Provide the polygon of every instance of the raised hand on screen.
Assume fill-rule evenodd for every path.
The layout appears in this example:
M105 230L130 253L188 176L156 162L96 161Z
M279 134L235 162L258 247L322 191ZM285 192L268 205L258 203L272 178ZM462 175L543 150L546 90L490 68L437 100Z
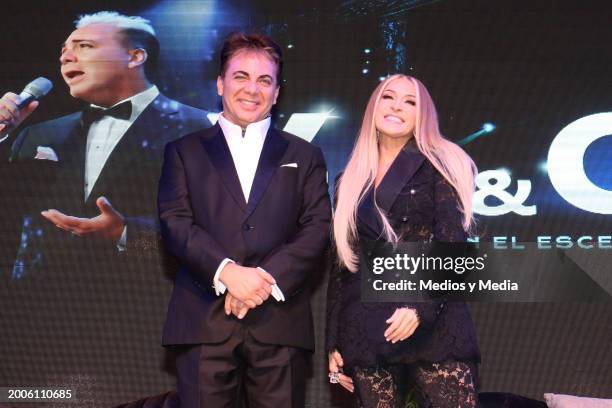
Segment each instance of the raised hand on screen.
M37 101L33 101L21 109L17 107L20 101L19 95L9 92L4 94L0 100L0 134L9 127L14 129L20 125L38 106L39 102Z
M102 196L96 200L96 204L101 213L97 216L92 218L84 218L67 215L55 209L51 209L40 212L45 218L56 225L57 227L82 237L91 236L99 237L118 242L122 235L125 224L124 218L118 211L114 209L109 200Z

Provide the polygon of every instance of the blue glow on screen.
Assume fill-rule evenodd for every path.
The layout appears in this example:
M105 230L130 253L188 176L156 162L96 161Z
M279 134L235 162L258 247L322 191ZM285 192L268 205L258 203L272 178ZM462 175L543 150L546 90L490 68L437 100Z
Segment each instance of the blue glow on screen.
M584 155L584 166L585 172L589 180L601 188L612 191L612 135L608 135L594 141L587 149Z

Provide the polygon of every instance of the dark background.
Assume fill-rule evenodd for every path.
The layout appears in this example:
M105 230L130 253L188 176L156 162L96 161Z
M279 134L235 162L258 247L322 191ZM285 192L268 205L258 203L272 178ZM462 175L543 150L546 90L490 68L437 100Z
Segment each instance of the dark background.
M515 193L517 179L530 180L533 186L526 205L537 205L537 215L527 217L514 214L492 217L478 216L481 239L486 240L495 235L517 236L520 241L533 241L537 235L612 235L611 215L594 214L574 207L556 193L543 167L551 141L564 126L583 116L612 111L612 5L605 1L464 1L358 1L82 1L3 2L2 49L0 92L21 90L28 81L40 75L50 78L56 86L27 124L49 119L78 109L81 105L69 95L59 73L59 51L77 15L110 9L151 19L162 45L162 65L157 84L162 92L185 103L212 111L220 111L215 85L218 47L227 33L234 30L259 31L273 36L285 50L285 80L275 115L276 125L282 128L292 113L333 112L313 141L324 149L331 180L346 162L368 97L381 76L401 71L424 81L437 105L442 133L455 142L479 130L485 121L495 124L496 131L465 146L480 170L509 169L513 182L507 191ZM508 304L480 303L471 305L482 351L481 391L512 391L541 400L544 391L612 398L612 351L612 307L610 303L585 303ZM27 277L15 283L4 265L0 285L0 386L45 385L45 379L36 378L37 366L62 366L61 354L79 352L71 349L33 359L25 341L12 335L21 325L41 326L41 332L61 330L61 320L40 322L27 312L28 302L35 302L38 286L30 286ZM108 344L101 338L100 348L117 348L116 383L96 387L95 398L103 406L163 392L174 387L174 376L164 368L162 347L159 362L139 361L129 344ZM326 361L321 351L324 326L325 282L319 282L313 300L318 336L312 376L308 386L308 403L313 407L344 406L340 396L330 396L330 388L326 383ZM612 136L599 139L587 150L585 165L588 178L601 187L612 191ZM172 282L152 279L156 286L140 294L157 306L141 322L146 328L160 327ZM607 270L611 257L604 251L599 266ZM8 251L14 240L3 235L0 245ZM8 293L30 293L17 302ZM79 367L68 367L78 378ZM100 310L100 321L110 317Z

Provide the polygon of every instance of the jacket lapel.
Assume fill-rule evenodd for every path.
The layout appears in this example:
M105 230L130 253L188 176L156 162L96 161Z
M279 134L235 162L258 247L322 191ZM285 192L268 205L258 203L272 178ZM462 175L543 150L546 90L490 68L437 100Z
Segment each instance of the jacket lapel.
M385 175L376 191L376 201L379 206L385 213L389 213L392 206L401 191L414 175L426 159L424 155L418 150L414 141L410 141L400 152Z
M203 138L203 143L207 153L213 165L220 175L223 182L234 200L244 212L247 206L234 163L228 146L222 131L219 125L215 124L213 127L206 131L209 137Z
M142 160L147 146L151 145L155 142L149 139L156 136L156 132L160 132L164 129L164 125L178 112L178 105L164 96L160 94L154 101L150 103L131 125L114 148L104 165L95 183L87 200L87 203L95 202L98 196L105 190L105 186L112 181L126 172L135 160Z
M81 116L79 113L73 121L66 122L65 130L59 132L69 135L56 146L56 152L61 164L59 167L56 181L60 183L66 191L70 191L72 198L65 197L61 200L67 203L84 203L85 165L86 134L84 135L82 129ZM73 211L78 210L70 208L64 211Z
M388 215L393 205L401 191L414 175L424 162L426 158L418 149L412 140L402 149L388 170L375 192L373 187L369 190L358 209L357 215L359 219L367 228L373 239L377 239L381 236L383 229L382 223L379 215L374 206L374 200L383 211Z
M373 239L377 239L383 231L379 215L374 206L374 198L373 187L367 193L358 208L357 215L361 224L367 227L369 233L368 236Z
M273 175L278 167L283 156L288 146L288 141L281 137L277 130L271 126L268 131L260 157L253 183L250 193L246 211L247 218L252 213L261 199L270 182Z

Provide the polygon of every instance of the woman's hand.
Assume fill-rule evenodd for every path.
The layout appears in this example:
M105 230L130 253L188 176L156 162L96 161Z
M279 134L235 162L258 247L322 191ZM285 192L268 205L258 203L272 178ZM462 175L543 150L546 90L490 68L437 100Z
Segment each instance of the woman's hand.
M354 392L354 387L352 379L342 373L343 361L341 356L338 351L334 351L328 354L330 383L339 383L343 387L350 392Z
M417 315L415 309L405 307L396 309L392 316L385 321L389 325L384 334L386 340L395 343L398 341L403 341L412 335L419 325L419 320Z

